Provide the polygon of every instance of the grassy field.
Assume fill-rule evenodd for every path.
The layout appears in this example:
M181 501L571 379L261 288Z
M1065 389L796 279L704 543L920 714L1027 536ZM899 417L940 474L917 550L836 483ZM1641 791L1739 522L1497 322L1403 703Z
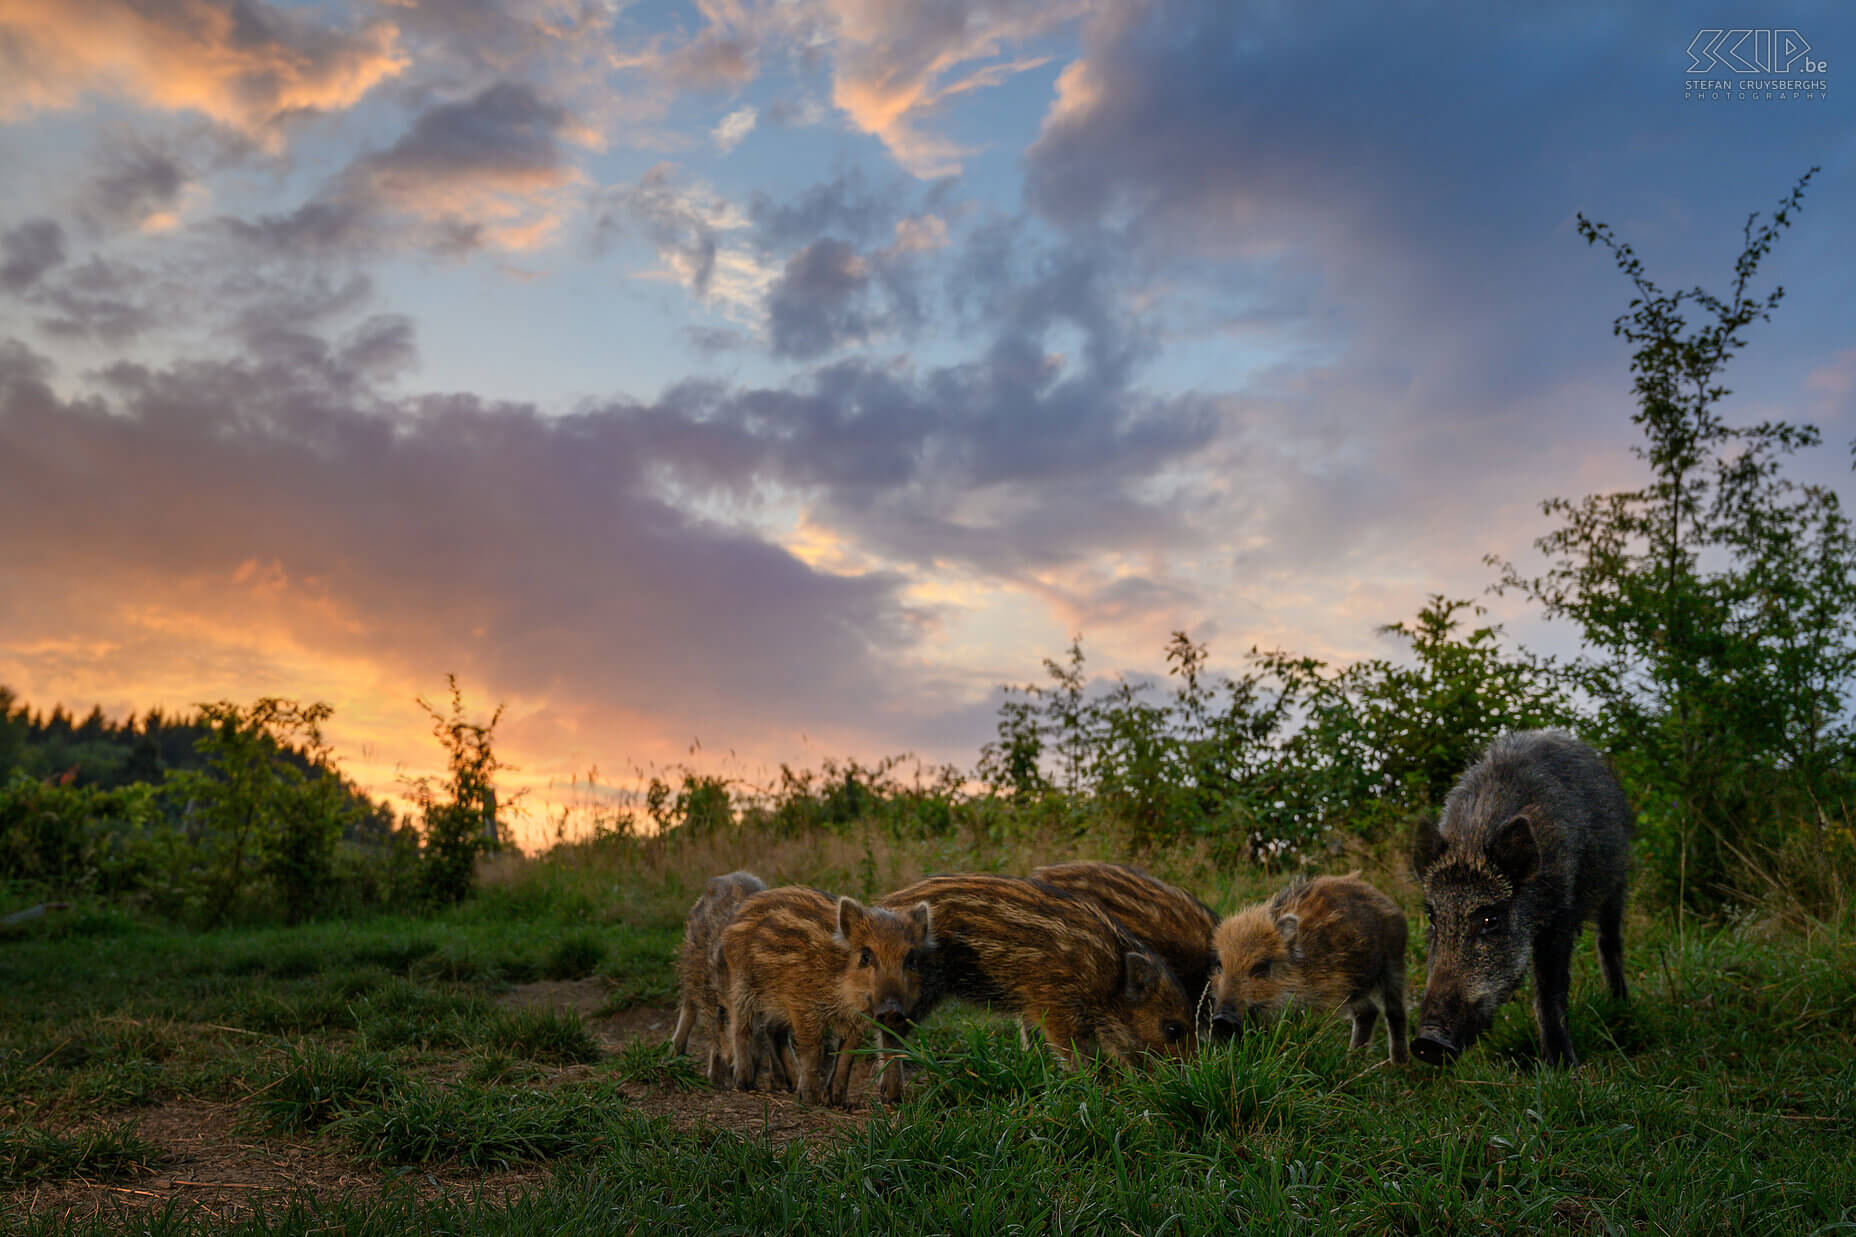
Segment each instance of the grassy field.
M1856 1230L1856 929L1781 932L1754 922L1712 929L1635 914L1626 925L1631 1004L1603 1001L1588 941L1576 960L1572 1033L1586 1064L1571 1074L1537 1069L1529 1010L1512 1002L1489 1038L1448 1074L1386 1065L1383 1045L1349 1054L1342 1022L1303 1018L1152 1076L1058 1072L1046 1052L1023 1053L1010 1026L976 1013L941 1014L922 1037L907 1097L897 1110L807 1111L786 1096L716 1094L688 1060L665 1057L680 918L701 875L749 862L772 879L810 879L863 894L931 868L1024 866L1068 851L903 852L853 838L717 843L706 851L506 865L472 904L438 917L185 933L87 909L9 929L0 944L0 1228L32 1234L72 1233L735 1232L1196 1232L1233 1224L1255 1232L1819 1232ZM1224 911L1271 886L1261 875L1212 878L1182 855L1170 871ZM1410 890L1370 868L1368 874L1409 902Z

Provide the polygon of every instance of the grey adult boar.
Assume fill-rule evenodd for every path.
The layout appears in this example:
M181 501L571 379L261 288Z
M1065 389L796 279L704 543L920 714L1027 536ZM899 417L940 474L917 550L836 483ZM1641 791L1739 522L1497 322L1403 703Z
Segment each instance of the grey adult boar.
M1567 1024L1571 951L1586 919L1596 919L1600 962L1612 995L1626 996L1620 938L1634 816L1615 775L1597 751L1561 731L1543 730L1508 734L1498 739L1447 795L1440 820L1419 825L1411 859L1425 899L1428 976L1412 1051L1423 1062L1439 1066L1455 1058L1490 1026L1499 1007L1520 985L1531 963L1535 981L1535 1008L1543 1057L1548 1065L1577 1064Z

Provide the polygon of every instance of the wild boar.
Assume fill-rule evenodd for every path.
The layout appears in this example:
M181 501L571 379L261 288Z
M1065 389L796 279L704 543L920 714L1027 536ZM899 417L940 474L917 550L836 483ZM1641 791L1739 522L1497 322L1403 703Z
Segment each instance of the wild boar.
M1548 1065L1577 1064L1567 1023L1571 953L1585 920L1596 919L1598 955L1608 988L1616 999L1627 996L1620 935L1635 818L1618 779L1597 751L1563 732L1543 729L1500 737L1447 795L1439 822L1423 822L1415 832L1411 864L1424 893L1428 975L1413 1052L1433 1066L1455 1058L1491 1025L1497 1009L1519 987L1531 963L1535 982L1535 1009L1542 1054Z
M1064 1065L1074 1066L1079 1056L1105 1055L1135 1065L1148 1053L1182 1058L1195 1048L1191 1009L1177 980L1149 950L1089 902L1037 881L993 875L951 875L926 878L881 900L892 908L923 902L932 907L938 947L926 975L918 1019L950 995L1016 1014L1023 1025L1038 1026Z
M931 910L920 902L895 910L864 906L848 896L834 900L812 889L789 887L757 893L742 903L722 937L721 951L728 984L729 1027L736 1083L743 1090L752 1089L757 1069L756 1030L790 1033L797 1089L803 1101L846 1104L854 1055L873 1019L887 1030L902 1031L921 997L923 961L935 951ZM839 1040L838 1062L828 1083L821 1082L832 1036Z
M1093 861L1076 861L1040 867L1031 873L1031 879L1091 901L1165 963L1189 999L1197 1002L1205 991L1216 958L1211 937L1219 922L1215 913L1192 894L1129 866Z
M1297 1004L1325 1011L1346 1008L1352 1017L1351 1049L1368 1044L1381 1009L1386 1015L1389 1059L1402 1065L1409 1059L1404 999L1406 920L1396 902L1354 874L1299 878L1264 903L1244 909L1219 924L1215 936L1218 965L1212 976L1212 1034L1220 1040L1240 1035L1246 1020L1270 1021Z
M712 1083L722 1084L731 1071L726 1063L731 1059L725 1048L726 1018L712 956L723 931L744 899L767 888L761 878L744 871L709 878L705 891L689 912L678 964L680 993L678 1017L670 1042L673 1052L685 1053L691 1033L701 1027L708 1037L707 1072Z

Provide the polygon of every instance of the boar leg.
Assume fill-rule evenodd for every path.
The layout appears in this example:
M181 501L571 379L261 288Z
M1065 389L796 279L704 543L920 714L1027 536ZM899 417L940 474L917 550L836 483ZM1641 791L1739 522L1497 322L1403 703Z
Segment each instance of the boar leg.
M793 1059L789 1031L783 1026L771 1026L757 1031L755 1038L755 1063L756 1071L763 1060L767 1063L770 1088L775 1087L791 1091L795 1087L796 1064Z
M842 1107L847 1106L850 1077L854 1063L856 1050L860 1048L865 1037L865 1028L859 1025L841 1039L837 1053L837 1060L827 1093L827 1101L832 1105Z
M900 1037L886 1030L879 1030L881 1082L881 1097L886 1103L895 1104L901 1101L904 1079Z
M719 1030L717 1038L711 1042L708 1052L706 1065L707 1076L712 1084L719 1087L732 1081L732 1069L727 1067L721 1046Z
M790 1091L797 1090L800 1073L799 1061L790 1029L781 1028L771 1054L775 1071L783 1087Z
M1568 1010L1571 956L1574 932L1562 923L1555 923L1536 939L1534 950L1535 1009L1544 1061L1549 1066L1575 1067L1577 1063L1568 1028Z
M1081 1027L1074 1024L1071 1019L1054 1010L1045 1010L1039 1019L1045 1042L1052 1050L1063 1070L1073 1073L1079 1068L1079 1056L1088 1055L1094 1044L1094 1035L1084 1037Z
M1621 887L1615 895L1606 899L1599 909L1597 920L1597 944L1601 966L1610 994L1616 999L1626 999L1627 991L1622 957L1621 926L1625 893Z
M1389 1059L1395 1064L1405 1065L1409 1060L1406 1011L1404 1001L1404 970L1400 967L1387 977L1381 992L1387 1026L1389 1045Z
M671 1050L674 1054L682 1055L686 1050L688 1040L696 1020L693 999L685 997L680 1004L677 1022L670 1041Z
M709 1029L710 1034L707 1061L707 1075L712 1084L718 1087L731 1084L733 1080L733 1061L730 1055L731 1038L728 1029L727 1006L718 1004L713 1011Z
M1370 996L1363 996L1350 1004L1349 1009L1352 1016L1352 1032L1349 1049L1356 1050L1370 1043L1373 1030L1379 1015L1379 1009Z
M757 1049L757 1036L751 1028L752 1018L743 1016L748 1012L737 1004L730 1021L730 1030L734 1071L734 1081L737 1088L743 1091L753 1090L759 1068L759 1053Z
M796 1056L797 1068L796 1088L801 1101L808 1104L817 1104L823 1096L820 1077L825 1065L826 1043L822 1028L802 1028L796 1025L791 1032L792 1045L791 1049Z

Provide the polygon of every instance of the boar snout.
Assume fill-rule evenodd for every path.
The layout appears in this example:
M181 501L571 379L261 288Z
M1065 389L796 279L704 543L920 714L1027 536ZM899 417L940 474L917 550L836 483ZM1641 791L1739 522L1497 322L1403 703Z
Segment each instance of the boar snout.
M889 1030L898 1031L906 1029L909 1023L906 1009L902 1001L896 996L890 996L879 1002L874 1015L877 1022Z
M1212 1019L1211 1029L1214 1039L1222 1042L1241 1038L1243 1028L1241 1016L1235 1008L1227 1004L1219 1006Z
M1424 1027L1410 1043L1410 1052L1427 1065L1440 1067L1450 1064L1462 1053L1462 1047L1442 1027Z

